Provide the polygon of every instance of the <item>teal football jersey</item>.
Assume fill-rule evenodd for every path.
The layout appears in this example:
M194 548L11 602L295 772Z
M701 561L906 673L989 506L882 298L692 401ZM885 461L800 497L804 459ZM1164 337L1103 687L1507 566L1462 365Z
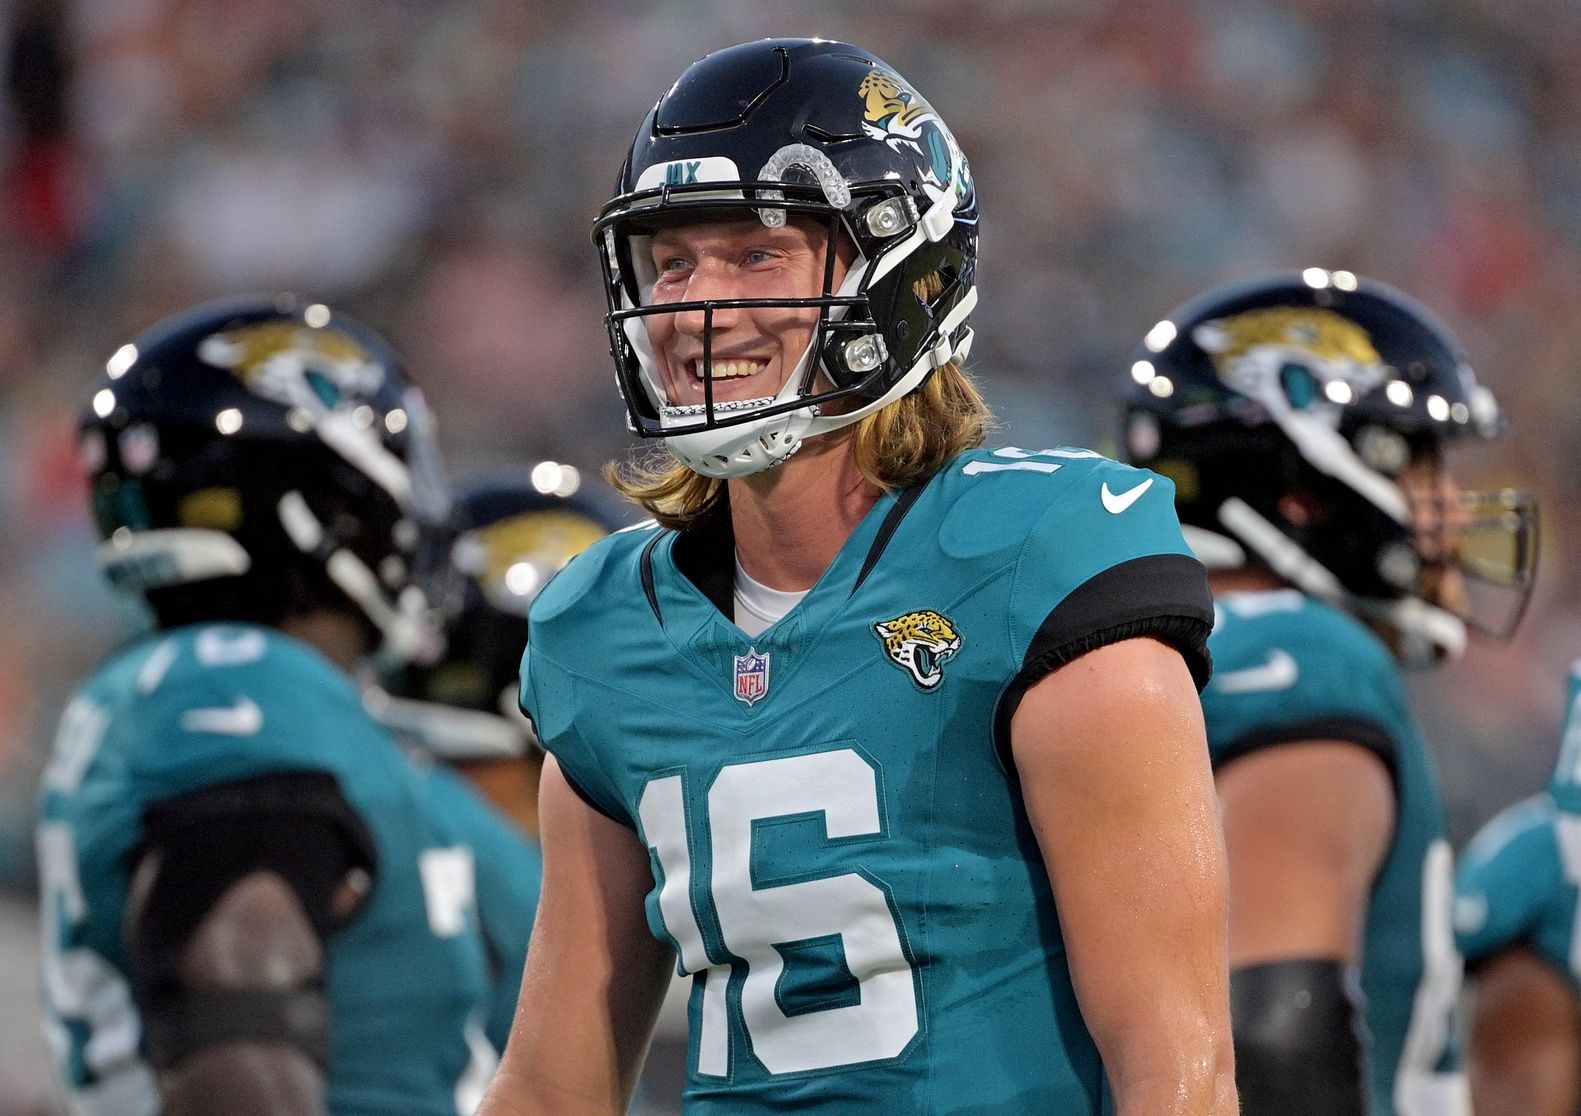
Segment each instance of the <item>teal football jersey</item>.
M680 972L691 977L688 1113L1108 1113L1114 1109L1102 1063L1078 1007L1049 881L1007 757L1009 719L1026 687L1071 658L1113 640L1151 634L1180 647L1200 679L1208 672L1203 643L1212 612L1203 572L1182 541L1168 481L1080 450L968 452L921 485L878 500L819 581L779 623L750 639L721 610L729 601L734 544L726 521L682 534L650 527L613 534L568 564L533 605L522 702L573 785L593 807L635 830L651 851L654 882L646 907L652 932L677 950Z
M309 647L268 629L226 624L155 633L113 658L70 700L43 780L38 842L41 869L46 1030L74 1112L108 1116L150 1116L158 1110L153 1075L145 1060L123 936L130 874L137 860L145 810L152 804L195 789L277 772L305 770L329 773L371 834L377 858L374 886L361 911L326 939L326 988L332 1011L327 1082L329 1111L338 1114L414 1113L451 1116L474 1108L493 1068L493 1052L482 1032L487 977L473 906L472 854L456 833L429 812L427 788L388 734L365 713L354 682Z
M1581 663L1571 671L1570 699L1557 766L1545 792L1507 809L1488 822L1466 848L1458 874L1455 919L1457 940L1469 964L1481 961L1513 945L1530 946L1563 973L1581 996L1581 934L1577 925L1581 887Z
M540 846L480 795L466 778L441 763L424 762L433 809L472 851L476 878L476 909L492 977L485 1031L496 1050L503 1050L511 1029L542 884L542 855Z
M1202 697L1215 768L1261 748L1308 740L1350 740L1375 751L1389 766L1396 793L1397 819L1392 846L1369 896L1360 975L1370 1040L1371 1112L1379 1116L1436 1116L1469 1110L1450 1020L1462 973L1452 930L1453 866L1436 774L1429 754L1410 713L1400 667L1385 645L1355 618L1293 590L1221 595L1210 645L1217 671Z

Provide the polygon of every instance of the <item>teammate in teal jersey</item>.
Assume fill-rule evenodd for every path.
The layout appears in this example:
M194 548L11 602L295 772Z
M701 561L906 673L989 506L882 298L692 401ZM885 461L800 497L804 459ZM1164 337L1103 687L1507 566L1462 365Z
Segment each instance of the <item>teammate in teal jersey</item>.
M206 1113L456 1114L474 1107L495 1061L482 1031L487 971L472 904L472 857L456 831L429 810L427 790L390 735L367 715L350 671L367 651L398 659L419 652L434 634L412 572L416 541L447 509L425 407L380 337L329 308L284 297L209 304L160 324L110 358L79 436L110 581L145 596L156 630L117 654L71 699L41 789L40 846L47 1026L72 1111L106 1116Z
M686 70L643 125L595 232L611 302L609 333L632 426L676 458L615 475L660 523L612 535L569 564L533 605L521 696L549 752L541 802L547 874L515 1033L484 1109L490 1116L623 1110L670 970L692 975L688 1112L1233 1114L1221 852L1194 680L1206 680L1210 605L1202 569L1185 551L1166 481L1081 450L977 450L989 415L959 364L971 340L977 201L965 158L926 100L882 62L850 44L774 39L718 51Z
M1465 850L1457 878L1456 935L1474 988L1466 1061L1478 1116L1574 1116L1581 1111L1581 937L1577 924L1581 883L1581 662L1572 666L1569 708L1556 769L1545 792L1501 812L1482 829Z
M515 1010L543 876L536 800L544 754L517 703L519 663L527 638L527 609L550 578L578 553L619 525L609 510L586 493L575 468L542 461L526 473L488 477L457 487L455 537L444 545L448 575L438 580L451 588L444 603L446 648L437 662L407 666L391 674L387 688L370 690L367 704L376 717L421 754L434 809L463 832L475 863L478 915L492 973L487 1032L496 1049L504 1049Z
M1531 584L1533 508L1523 494L1463 494L1447 471L1445 449L1452 441L1494 434L1498 408L1442 325L1401 293L1349 273L1314 270L1217 289L1155 324L1132 361L1125 438L1131 459L1173 478L1187 538L1211 570L1218 617L1210 644L1217 675L1202 695L1230 864L1230 951L1238 1081L1247 1115L1448 1116L1468 1110L1449 1023L1461 972L1450 925L1452 863L1432 761L1409 711L1400 665L1428 665L1460 651L1468 622L1499 636L1514 630ZM1472 582L1490 592L1472 609Z

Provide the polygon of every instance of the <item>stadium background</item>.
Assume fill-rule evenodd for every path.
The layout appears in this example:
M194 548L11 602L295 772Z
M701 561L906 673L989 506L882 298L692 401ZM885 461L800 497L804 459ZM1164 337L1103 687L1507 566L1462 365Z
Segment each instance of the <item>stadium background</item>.
M145 325L195 300L232 292L294 288L354 311L393 337L434 404L453 472L548 456L589 469L630 447L607 358L589 228L637 121L682 67L713 48L774 33L850 38L889 60L930 98L971 158L984 209L975 369L1004 423L1001 442L1114 448L1113 393L1131 346L1163 312L1209 285L1279 267L1339 266L1404 287L1449 320L1509 412L1514 437L1464 458L1463 480L1529 485L1544 502L1543 566L1534 606L1517 640L1415 682L1424 721L1443 766L1457 840L1499 806L1538 787L1554 757L1566 664L1581 655L1576 569L1581 470L1581 7L1568 0L1001 0L862 3L556 0L0 0L0 867L0 1114L48 1111L36 1033L31 844L32 788L67 689L137 624L137 612L99 586L71 442L75 415L102 360Z

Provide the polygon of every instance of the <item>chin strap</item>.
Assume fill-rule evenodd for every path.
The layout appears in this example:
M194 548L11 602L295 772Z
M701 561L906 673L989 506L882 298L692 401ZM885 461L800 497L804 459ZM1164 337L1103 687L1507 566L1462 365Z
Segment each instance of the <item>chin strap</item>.
M1220 504L1218 520L1276 574L1302 591L1390 629L1396 636L1395 651L1408 669L1424 669L1459 657L1464 651L1467 637L1464 621L1447 610L1417 597L1386 599L1360 597L1347 591L1337 577L1275 526L1239 498L1231 497ZM1195 528L1198 534L1188 539L1195 550L1197 536L1239 548L1231 539ZM1210 555L1221 560L1230 554L1227 548L1209 543ZM1198 554L1210 569L1238 568L1213 564Z
M282 496L277 505L279 520L288 537L301 552L321 562L329 579L353 601L381 634L382 641L374 656L381 663L392 666L415 661L426 661L438 655L440 638L431 620L426 596L416 586L408 585L392 598L373 571L355 553L331 540L299 491L291 491Z

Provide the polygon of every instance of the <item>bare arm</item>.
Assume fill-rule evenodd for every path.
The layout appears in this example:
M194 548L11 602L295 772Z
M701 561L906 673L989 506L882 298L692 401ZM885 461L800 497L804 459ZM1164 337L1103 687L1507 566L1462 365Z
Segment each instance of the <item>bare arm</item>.
M1336 740L1281 744L1238 759L1218 772L1218 785L1230 874L1230 958L1232 969L1289 958L1328 958L1357 963L1372 883L1391 843L1395 816L1393 789L1387 769L1376 755L1356 745Z
M653 885L648 852L633 832L592 809L573 791L553 759L545 765L539 803L546 865L543 890L519 1004L507 1050L478 1116L615 1116L626 1111L674 962L673 952L652 936L645 918L644 897Z
M1187 667L1178 652L1148 638L1105 645L1058 670L1031 687L1011 722L1012 749L1031 821L1049 871L1083 1014L1099 1046L1122 1116L1233 1116L1237 1108L1229 1018L1225 923L1225 867L1200 707Z
M234 883L198 925L177 962L177 979L182 990L196 994L288 990L309 986L321 977L324 960L321 945L296 896L277 875L259 871ZM216 1043L199 1047L158 1072L164 1116L317 1116L325 1112L323 1070L301 1048L283 1043L253 1040ZM128 921L133 955L137 954L148 884L158 867L157 854L146 857L136 876Z
M1368 1112L1372 1106L1365 1065L1366 1030L1356 976L1372 884L1391 844L1396 812L1392 782L1383 760L1362 746L1336 739L1285 743L1245 755L1219 770L1218 783L1230 870L1230 942L1232 1006L1241 1098L1246 1116L1344 1116Z
M1493 957L1479 970L1475 983L1468 1060L1475 1111L1481 1116L1574 1116L1581 1107L1581 1014L1574 991L1560 972L1526 948L1513 948Z

